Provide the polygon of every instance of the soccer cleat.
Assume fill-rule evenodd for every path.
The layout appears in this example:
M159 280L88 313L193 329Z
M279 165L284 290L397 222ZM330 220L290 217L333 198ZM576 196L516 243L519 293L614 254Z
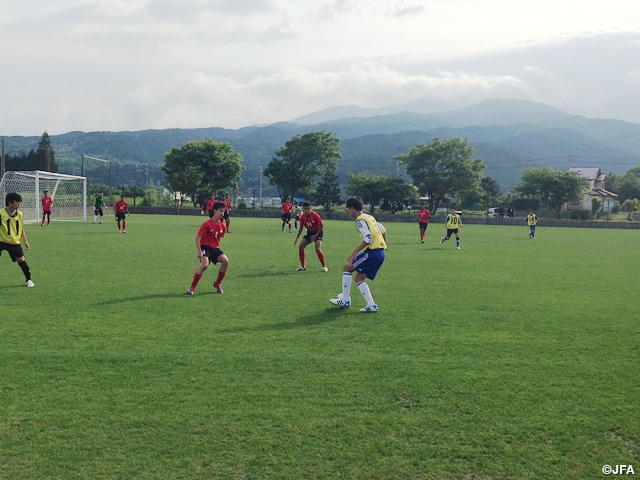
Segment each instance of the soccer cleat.
M218 284L214 283L213 285L216 290L218 294L223 294L223 289L222 289L220 284Z
M458 246L455 248L459 250L462 248L459 246Z
M194 295L194 291L192 289L188 289L186 292L186 295Z
M362 313L376 313L378 312L378 308L377 304L372 304L374 305L368 305L365 307L359 310Z
M442 244L445 240L444 236L442 239L441 237L440 244Z
M327 267L323 267L322 270L324 272L328 272L328 268Z
M28 280L26 283L26 287L34 287L35 285L33 281L32 280Z
M332 304L337 306L343 309L349 308L351 303L350 298L347 300L345 300L342 293L341 293L335 298L333 298L329 300Z
M303 266L299 267L295 270L298 271L306 271L306 267L301 267Z
M421 243L424 244L424 240L422 240Z

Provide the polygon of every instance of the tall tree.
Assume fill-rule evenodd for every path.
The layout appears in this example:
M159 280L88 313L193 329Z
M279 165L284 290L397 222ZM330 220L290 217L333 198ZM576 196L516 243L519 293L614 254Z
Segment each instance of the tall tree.
M241 165L242 157L239 153L234 152L230 143L217 141L209 139L185 143L181 148L172 148L170 152L165 154L165 165L161 166L167 177L167 184L170 188L194 199L199 198L236 186L243 168Z
M584 191L588 186L588 181L580 176L575 172L565 171L560 171L548 168L533 168L531 169L525 169L521 177L521 183L514 188L515 192L522 196L539 200L541 204L547 206L555 211L559 217L563 205L568 202L582 201Z
M436 211L441 201L447 196L462 196L477 189L485 166L480 159L473 159L474 151L467 141L459 138L444 140L435 138L426 145L420 144L410 147L409 153L393 157L406 167L407 172L413 179L414 184L422 194L428 195L430 211Z
M281 197L293 196L298 192L305 192L317 184L316 178L330 171L335 172L337 165L335 159L341 159L340 146L340 140L331 133L319 131L294 136L275 152L276 157L271 160L264 171L264 175L269 178L271 184L276 186Z
M49 136L46 130L42 135L36 151L37 164L41 165L40 169L47 171L54 172L58 172L58 166L55 161L55 152L52 148Z
M399 203L417 198L418 194L418 190L415 186L408 184L399 176L383 176L372 174L368 172L357 174L348 173L347 192L351 195L361 197L364 203L370 205L370 212L373 213L376 205L383 199L392 203Z
M337 168L331 168L327 166L321 180L316 189L313 199L315 204L319 204L324 206L324 211L331 211L333 205L340 203L340 193L341 191L337 181L338 178L335 172Z

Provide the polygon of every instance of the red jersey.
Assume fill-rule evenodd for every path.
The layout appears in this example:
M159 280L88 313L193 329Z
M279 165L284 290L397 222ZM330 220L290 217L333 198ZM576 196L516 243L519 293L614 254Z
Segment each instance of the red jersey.
M418 211L418 221L421 223L428 223L431 215L429 210L425 208Z
M127 202L123 200L120 200L115 203L114 208L116 213L126 213L128 210L128 206Z
M286 203L282 203L281 208L283 213L287 214L291 212L293 208L293 204L289 202L284 202Z
M213 219L209 219L203 223L199 229L197 234L200 238L201 245L205 245L212 248L218 248L222 238L225 234L226 228L223 222L219 221L214 223Z
M213 206L215 202L215 200L213 199L211 199L207 201L206 208L207 211L211 211L213 210Z
M42 203L42 207L43 211L51 211L52 203L52 198L50 197L42 197L41 201Z
M322 229L323 225L322 220L319 214L313 211L312 211L307 215L303 213L300 217L300 224L304 226L308 231L315 232Z
M224 199L223 201L226 207L225 211L228 212L230 211L232 207L232 203L228 199Z

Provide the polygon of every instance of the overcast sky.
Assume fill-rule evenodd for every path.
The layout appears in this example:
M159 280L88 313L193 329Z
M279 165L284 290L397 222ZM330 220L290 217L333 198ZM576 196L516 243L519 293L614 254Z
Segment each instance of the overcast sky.
M0 0L0 135L54 135L74 131L112 131L219 126L229 128L285 121L336 105L355 105L374 108L426 99L434 112L455 109L493 98L518 98L544 103L575 114L640 122L640 0L625 0L97 0Z

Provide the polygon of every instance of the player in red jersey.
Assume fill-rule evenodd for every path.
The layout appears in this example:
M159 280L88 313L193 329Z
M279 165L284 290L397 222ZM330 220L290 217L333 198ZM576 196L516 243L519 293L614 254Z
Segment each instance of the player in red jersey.
M49 195L48 191L44 191L44 195L41 199L42 207L42 219L41 226L44 226L45 216L47 219L47 226L51 225L50 224L50 220L53 200Z
M313 211L309 202L303 202L303 213L300 217L300 225L296 239L293 244L295 246L304 228L306 228L307 232L300 244L299 249L299 256L301 265L296 271L306 271L306 265L305 261L306 257L304 249L309 243L315 243L315 249L318 257L322 265L322 271L327 272L328 270L326 263L324 254L321 249L323 236L323 225L322 220L319 214Z
M284 232L285 223L289 228L289 233L292 233L291 218L291 214L293 207L293 205L291 201L291 197L287 197L286 201L281 205L282 215L282 232Z
M225 196L223 202L225 205L225 212L223 218L225 222L226 226L227 233L230 233L230 214L232 206L232 204L227 193Z
M115 203L114 208L114 212L117 220L118 228L120 233L126 233L126 215L129 215L128 207L128 203L123 199L125 199L124 195L121 195L120 200ZM122 227L120 226L122 221Z
M211 262L221 264L217 278L213 285L219 294L223 293L221 283L225 276L229 265L229 259L219 248L221 239L225 234L226 228L222 221L225 209L225 204L220 201L216 201L213 206L214 214L212 218L204 222L199 229L195 239L196 246L198 251L198 257L201 263L199 269L195 272L191 287L187 290L186 294L193 295L197 285L205 271Z
M419 210L417 219L419 223L420 233L420 239L423 244L424 242L424 238L431 214L424 204L421 204L421 208Z
M212 194L207 201L201 212L202 216L203 214L208 213L209 218L212 218L214 213L213 206L216 201L214 195Z

